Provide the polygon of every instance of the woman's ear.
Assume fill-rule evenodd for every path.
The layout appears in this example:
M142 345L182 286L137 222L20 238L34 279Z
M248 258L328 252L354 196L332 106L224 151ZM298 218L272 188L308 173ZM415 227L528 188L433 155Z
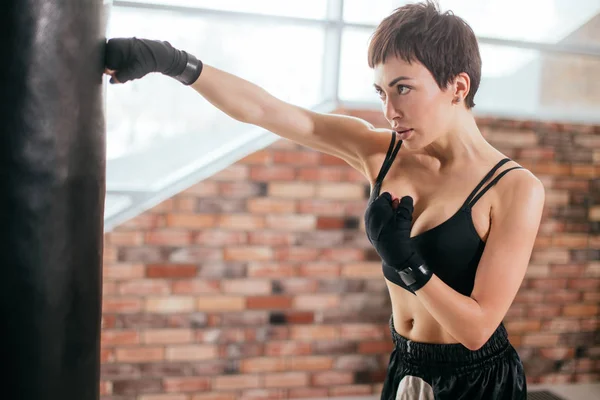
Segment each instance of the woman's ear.
M453 104L459 104L464 101L469 92L470 88L470 76L466 73L462 72L457 75L454 79L453 86L454 93L453 94Z

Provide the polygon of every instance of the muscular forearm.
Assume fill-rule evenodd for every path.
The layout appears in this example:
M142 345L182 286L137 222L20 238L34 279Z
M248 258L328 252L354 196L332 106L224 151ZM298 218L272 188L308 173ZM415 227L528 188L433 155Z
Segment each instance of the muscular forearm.
M433 275L427 284L415 292L420 301L431 314L449 334L469 349L475 350L482 346L492 334L493 330L485 324L484 313L480 306L473 298L465 296L457 292L442 281L437 276Z
M250 82L239 77L205 64L202 73L198 79L192 84L192 88L204 97L212 104L228 115L237 120L251 124L260 125L267 104L275 100L275 98L262 88Z

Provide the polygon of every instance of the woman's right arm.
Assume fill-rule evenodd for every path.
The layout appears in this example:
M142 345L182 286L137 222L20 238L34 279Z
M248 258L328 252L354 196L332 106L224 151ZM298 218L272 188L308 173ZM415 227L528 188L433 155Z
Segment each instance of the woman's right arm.
M259 86L232 74L204 64L201 75L191 86L212 104L236 120L262 127L282 137L322 152L339 157L364 174L364 161L372 151L388 149L390 137L389 130L377 129L362 119L343 115L319 113L290 104L275 97Z
M159 72L172 77L187 85L189 85L211 103L229 116L237 120L262 127L282 137L322 152L341 158L368 178L371 174L367 166L367 160L371 155L386 151L390 138L390 129L377 129L362 119L342 115L318 113L285 102L273 96L259 86L232 74L201 63L192 55L174 48L167 42L133 38L118 38L107 41L106 64L107 72L113 76L110 82L117 83L140 78L151 72Z

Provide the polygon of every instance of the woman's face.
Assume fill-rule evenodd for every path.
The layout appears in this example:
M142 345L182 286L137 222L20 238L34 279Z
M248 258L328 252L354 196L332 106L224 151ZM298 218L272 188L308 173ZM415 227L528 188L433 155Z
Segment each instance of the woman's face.
M415 150L423 148L448 132L452 124L456 111L454 91L451 84L447 89L442 91L427 68L417 61L408 63L396 57L389 57L384 64L376 65L374 69L375 89L381 99L384 115L391 125L392 129L399 133L399 139L404 140L404 146L408 149Z

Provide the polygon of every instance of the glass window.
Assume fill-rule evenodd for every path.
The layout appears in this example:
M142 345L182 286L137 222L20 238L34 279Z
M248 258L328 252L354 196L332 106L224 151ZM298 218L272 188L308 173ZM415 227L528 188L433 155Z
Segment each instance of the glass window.
M178 6L213 9L218 10L254 13L268 15L300 17L315 19L325 19L327 11L327 0L309 0L293 1L271 0L167 0L129 0L129 2Z
M512 40L552 43L565 43L583 45L600 45L600 14L600 0L577 0L577 6L570 0L439 0L441 10L451 10L467 22L478 36L482 36ZM390 0L344 0L344 17L347 22L376 25L396 8L414 1Z
M600 58L585 56L572 56L551 54L538 51L503 46L480 44L482 59L482 81L475 99L476 104L475 113L560 120L562 119L596 123L600 122L600 115L597 111L600 107L600 81L594 78L600 70ZM344 101L378 104L379 100L372 87L373 81L373 72L368 66L366 58L368 41L372 31L363 29L348 29L343 33L341 60L340 87L340 98Z
M301 106L312 107L321 101L323 58L325 29L317 26L292 26L274 22L257 25L251 21L230 20L226 18L204 17L172 11L161 11L113 6L107 37L126 37L133 36L170 41L175 46L189 51L208 64L240 76L263 87L277 97ZM196 160L199 155L213 150L229 140L237 140L242 132L251 128L232 119L214 107L191 89L172 79L155 74L140 80L121 85L109 85L107 92L107 141L109 161L107 183L109 189L127 190L141 190L161 180L161 175L182 168ZM160 162L147 156L151 154L160 154Z

